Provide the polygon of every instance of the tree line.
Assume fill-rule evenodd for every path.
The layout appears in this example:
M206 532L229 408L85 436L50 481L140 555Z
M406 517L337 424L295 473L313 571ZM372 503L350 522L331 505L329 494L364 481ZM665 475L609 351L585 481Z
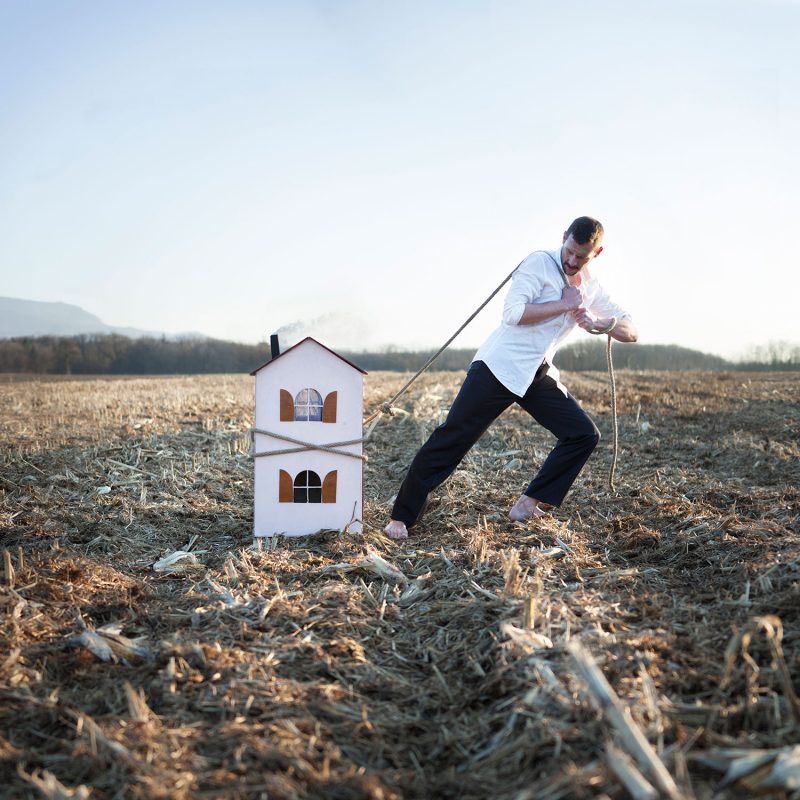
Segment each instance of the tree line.
M113 334L64 337L19 337L0 340L0 373L112 375L230 373L250 372L270 359L268 343L250 345L205 338L143 338L133 339ZM754 349L748 359L735 362L713 355L674 345L614 344L613 357L615 367L639 370L800 370L800 346L784 342L775 342ZM435 351L416 352L388 349L381 352L340 352L342 356L368 371L417 371ZM594 339L573 343L559 351L557 365L567 371L602 370L606 368L605 337ZM434 369L464 371L474 356L474 349L448 349L437 358Z
M94 375L104 374L119 375L224 373L251 371L269 359L269 348L265 345L248 345L206 338L185 338L174 340L163 338L130 338L116 334L100 335L21 337L0 340L0 372L12 373L71 374Z

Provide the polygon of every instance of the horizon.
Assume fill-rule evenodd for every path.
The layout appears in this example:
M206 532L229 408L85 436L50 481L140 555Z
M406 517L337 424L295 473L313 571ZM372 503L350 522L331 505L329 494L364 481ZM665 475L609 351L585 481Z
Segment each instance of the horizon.
M800 72L800 4L778 0L707 0L641 4L635 0L518 3L369 4L347 0L329 6L306 0L289 5L234 0L223 8L183 2L118 7L82 0L67 5L47 1L0 6L3 122L0 126L0 258L3 295L76 305L114 326L164 332L192 330L227 341L253 343L275 332L309 330L334 348L395 346L415 351L439 347L529 251L560 247L562 232L576 215L594 215L605 225L604 254L595 262L600 281L637 322L643 344L673 344L731 358L768 343L799 340L794 301L800 282L786 238L797 208ZM503 291L453 344L475 349L499 322Z
M37 338L69 338L117 335L131 339L159 339L166 337L173 341L201 341L206 340L219 341L227 344L262 347L268 355L270 351L270 335L256 341L244 341L220 338L199 332L188 332L142 331L132 334L129 329L111 325L103 320L99 321L114 329L105 331L87 331L79 333L49 333L0 335L0 339ZM761 363L768 355L767 350L771 347L777 352L786 352L800 350L800 344L790 340L772 340L754 346L748 351L729 356L672 342L658 342L644 343L645 347L684 349L708 357L715 357L731 363ZM360 348L356 346L332 348L354 356L363 355L419 354L426 355L438 349L445 343L436 346L411 348L391 343ZM286 351L308 336L320 340L313 332L302 330L294 326L289 336L278 333L281 351ZM446 349L462 352L476 351L479 345L452 342ZM71 306L99 319L97 315L72 304L56 302L52 304ZM571 336L561 349L581 342L577 336ZM24 298L11 298L0 296L0 301L7 300L33 302ZM641 342L629 346L642 347Z

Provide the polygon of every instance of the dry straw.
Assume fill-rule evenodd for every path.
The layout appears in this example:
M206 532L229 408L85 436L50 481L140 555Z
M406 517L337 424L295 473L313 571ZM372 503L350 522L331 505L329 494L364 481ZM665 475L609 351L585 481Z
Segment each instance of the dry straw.
M619 374L622 483L610 494L605 483L611 453L603 442L561 510L529 527L510 523L504 515L552 444L549 437L515 408L493 425L448 482L436 492L425 517L405 542L390 542L380 533L393 495L414 451L448 410L461 376L439 373L424 375L403 398L405 415L384 422L368 446L364 534L325 532L304 540L252 543L252 463L247 457L252 411L251 379L230 376L4 384L0 389L0 521L4 551L0 601L0 797L157 798L568 798L797 796L797 708L800 442L799 379L791 375L623 373ZM610 432L607 375L590 373L565 377L605 433ZM367 409L393 396L406 376L377 374L367 377ZM589 673L570 653L591 653ZM597 706L597 685L615 699Z

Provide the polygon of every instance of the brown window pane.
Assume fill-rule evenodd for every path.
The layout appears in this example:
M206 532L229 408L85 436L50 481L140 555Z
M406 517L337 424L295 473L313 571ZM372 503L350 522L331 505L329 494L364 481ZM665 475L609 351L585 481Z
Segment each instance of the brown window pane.
M328 394L325 399L322 415L322 421L325 423L335 423L337 416L337 401L338 395L336 391L333 391Z
M293 483L290 474L284 470L279 470L279 502L293 502Z
M280 389L280 421L294 421L295 408L291 393L284 389Z
M323 482L322 495L322 503L336 503L337 474L337 470L334 470L327 473Z

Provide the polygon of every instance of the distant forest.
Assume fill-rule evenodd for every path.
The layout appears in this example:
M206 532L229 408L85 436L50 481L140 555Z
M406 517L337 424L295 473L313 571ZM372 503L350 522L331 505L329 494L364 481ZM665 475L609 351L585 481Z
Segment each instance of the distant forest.
M204 338L189 338L174 340L147 338L132 339L114 334L65 337L21 337L0 340L0 372L73 375L139 375L162 374L249 373L269 360L270 347L267 343L249 345ZM747 361L734 362L698 351L673 345L628 345L615 343L613 354L615 367L639 370L800 370L800 346L779 341L756 349ZM435 351L411 352L389 349L382 352L369 353L341 352L342 356L368 371L417 371ZM567 371L602 370L606 367L605 336L568 345L558 352L557 365ZM433 365L434 369L459 371L465 369L474 355L474 349L451 349L444 352Z

